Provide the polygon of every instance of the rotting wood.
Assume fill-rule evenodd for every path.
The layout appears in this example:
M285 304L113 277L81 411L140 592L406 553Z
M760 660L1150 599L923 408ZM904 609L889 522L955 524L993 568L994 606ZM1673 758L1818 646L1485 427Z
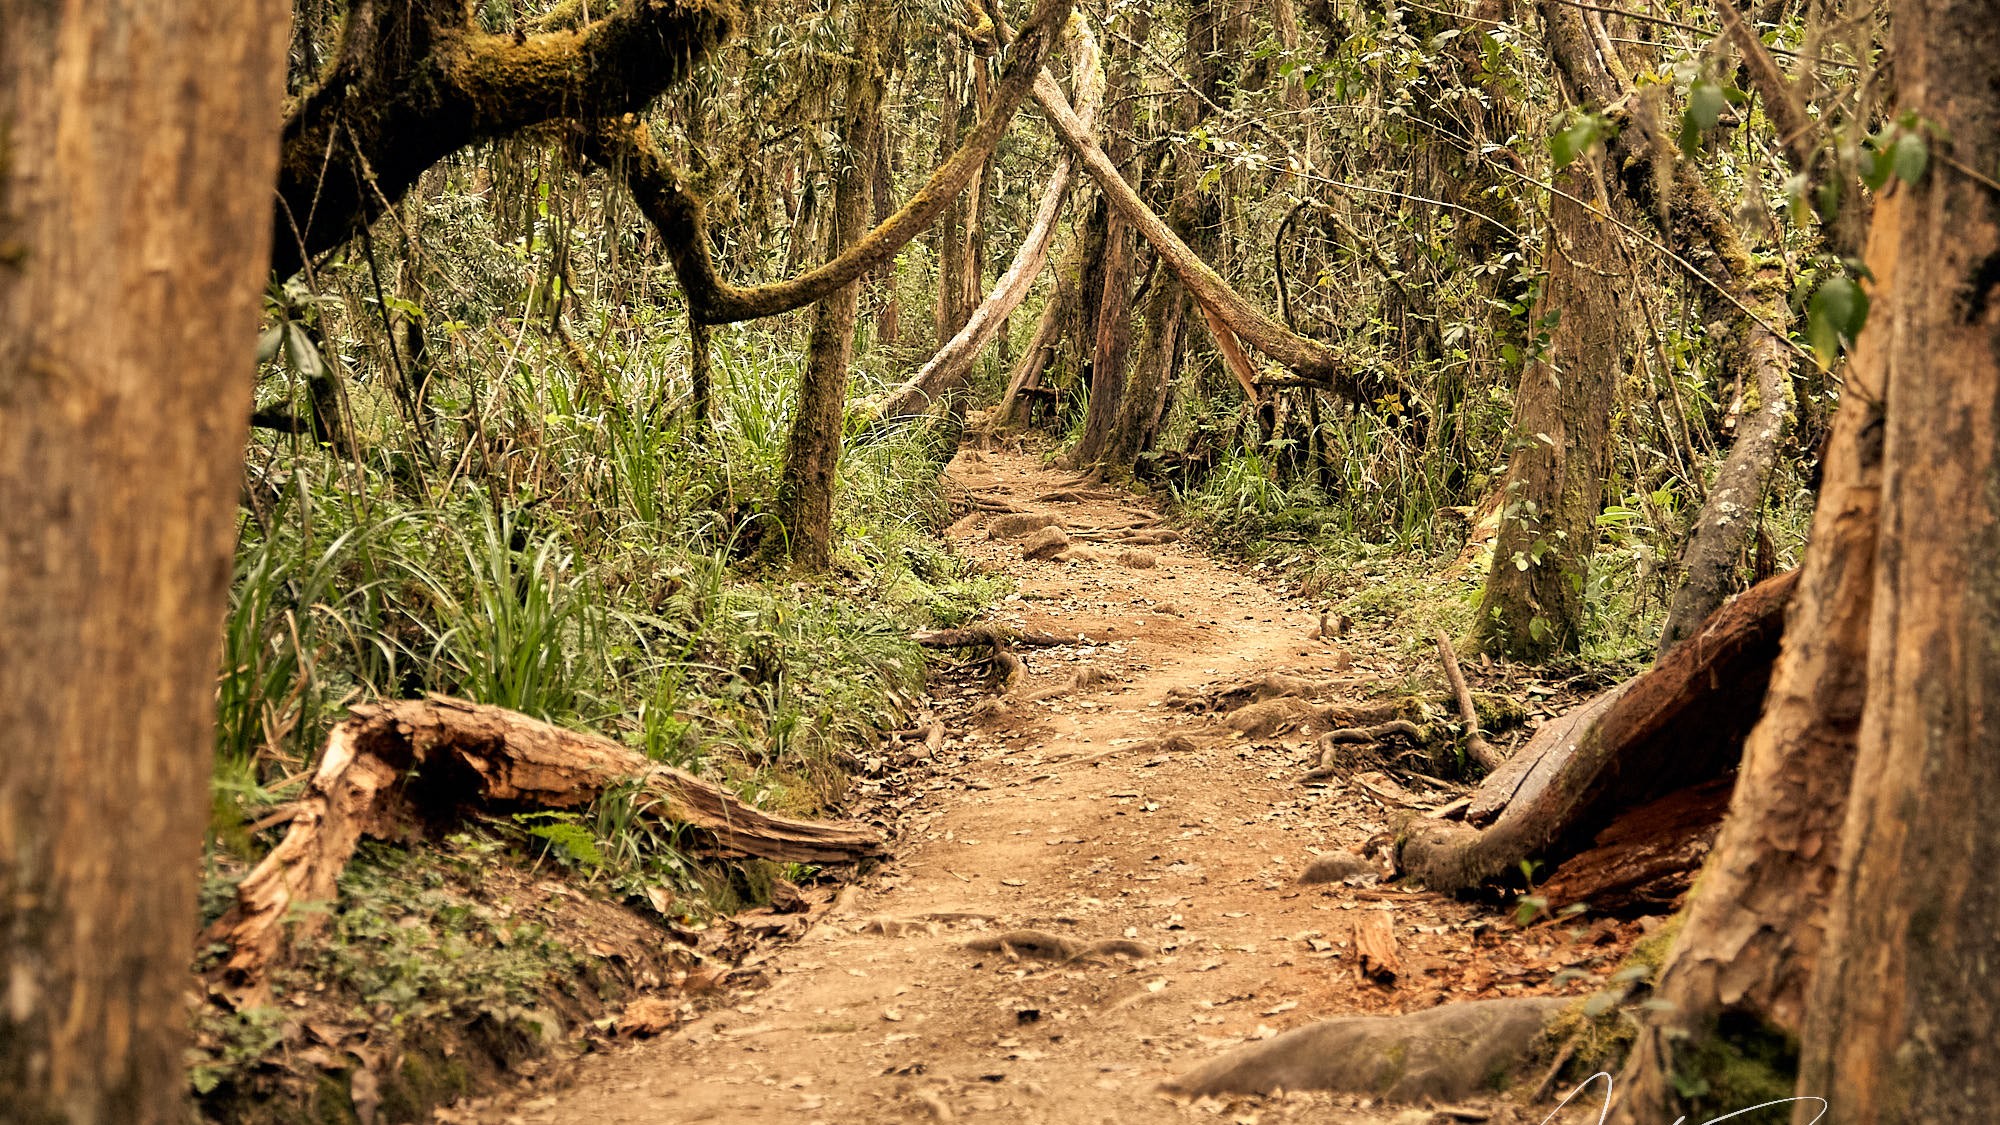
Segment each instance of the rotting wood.
M1651 670L1634 679L1574 741L1539 786L1511 801L1491 826L1481 830L1433 819L1410 823L1398 848L1398 870L1434 889L1453 890L1476 886L1511 871L1524 859L1560 860L1588 847L1591 837L1619 814L1677 790L1724 774L1740 760L1743 740L1759 714L1783 629L1784 611L1798 578L1796 570L1761 583L1710 617L1699 632Z
M1435 637L1441 663L1456 698L1465 732L1465 747L1468 755L1483 768L1490 771L1498 768L1506 760L1482 735L1472 696L1452 645L1444 631L1439 631Z
M1358 973L1363 980L1386 986L1393 984L1402 971L1395 933L1395 917L1392 911L1384 909L1354 910L1352 918L1352 935Z
M309 936L325 924L325 913L294 909L334 899L338 879L362 837L407 839L454 820L465 810L569 809L587 806L610 791L631 785L643 799L632 802L640 815L698 829L717 854L816 864L844 863L885 856L886 844L877 829L849 823L798 820L761 811L708 781L655 762L608 738L558 727L502 708L437 696L353 706L352 717L336 725L286 836L238 886L236 902L207 932L204 939L230 947L215 973L233 987L256 986L295 939Z

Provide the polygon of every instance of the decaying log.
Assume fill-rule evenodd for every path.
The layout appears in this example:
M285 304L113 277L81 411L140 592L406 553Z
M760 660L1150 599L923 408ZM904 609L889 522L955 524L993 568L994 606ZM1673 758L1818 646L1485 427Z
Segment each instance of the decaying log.
M501 708L437 697L361 705L331 732L323 757L284 839L238 886L236 903L209 929L204 939L230 947L217 972L234 985L252 984L281 959L287 942L323 926L326 915L292 908L334 899L337 880L362 836L407 839L455 819L461 810L569 809L587 806L612 789L632 785L642 798L632 802L641 815L699 829L717 854L816 864L852 862L887 854L882 834L864 825L792 819L760 811L721 788L597 735L566 730Z
M1440 659L1457 701L1465 731L1466 749L1469 756L1483 768L1490 771L1498 768L1506 760L1482 735L1474 702L1455 652L1446 634L1440 630L1435 637Z
M1621 690L1532 789L1525 787L1484 831L1432 819L1411 824L1398 849L1398 870L1436 890L1463 890L1499 877L1526 859L1560 860L1588 847L1592 836L1620 814L1671 793L1722 776L1740 760L1743 740L1758 717L1782 632L1784 611L1797 578L1795 571L1762 582L1707 619L1701 631Z
M1562 862L1538 889L1551 913L1576 902L1588 905L1594 916L1636 910L1650 912L1670 910L1692 884L1713 845L1729 803L1735 779L1732 775L1672 793L1620 816L1596 837L1594 846Z

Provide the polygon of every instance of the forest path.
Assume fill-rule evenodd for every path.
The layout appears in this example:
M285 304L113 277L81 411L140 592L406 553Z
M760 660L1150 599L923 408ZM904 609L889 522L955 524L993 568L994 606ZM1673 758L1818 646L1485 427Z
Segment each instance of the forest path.
M1318 614L1180 543L1150 546L1158 565L1137 569L1114 560L1026 561L1019 540L988 540L981 517L953 526L954 547L1017 578L1019 592L986 616L1007 627L1093 638L1094 646L1020 649L1031 677L997 709L975 683L942 683L936 705L952 735L939 761L878 784L882 797L902 807L894 860L821 913L805 936L761 961L763 981L661 1038L583 1059L569 1089L508 1111L499 1120L550 1123L987 1121L1041 1123L1192 1120L1276 1121L1393 1119L1359 1100L1316 1095L1188 1107L1163 1100L1155 1086L1237 1044L1341 1013L1425 1009L1455 993L1492 990L1493 975L1462 981L1474 944L1491 945L1487 915L1437 896L1296 881L1318 853L1356 848L1387 827L1383 808L1358 785L1301 786L1314 738L1304 730L1246 739L1211 715L1174 707L1167 694L1279 672L1330 684L1329 701L1401 680L1405 669L1366 638L1318 639ZM1058 517L1073 533L1155 516L1135 499L1096 491L1069 503L1048 497L1078 487L1073 479L1017 452L964 452L949 469L952 486L978 500ZM1026 927L1085 942L1127 938L1149 947L1150 957L1053 963L967 945ZM1363 911L1391 911L1404 969L1391 987L1361 981L1350 936ZM1107 683L1034 701L1085 666L1110 675Z

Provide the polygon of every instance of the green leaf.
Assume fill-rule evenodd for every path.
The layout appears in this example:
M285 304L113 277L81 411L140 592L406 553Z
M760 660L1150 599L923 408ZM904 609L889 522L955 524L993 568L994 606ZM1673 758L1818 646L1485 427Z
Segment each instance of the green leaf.
M1889 151L1894 174L1906 184L1914 186L1927 169L1929 157L1927 144L1919 133L1907 130L1902 132Z
M1808 337L1822 368L1832 365L1843 344L1851 347L1865 325L1869 309L1869 298L1853 279L1841 274L1829 279L1818 288L1808 302Z
M1549 145L1555 169L1560 171L1588 150L1603 134L1603 119L1593 115L1584 115L1573 124L1550 138Z
M1703 79L1695 82L1690 89L1687 116L1702 130L1714 128L1728 102L1723 88L1714 81Z
M1892 172L1891 154L1888 148L1879 146L1873 148L1861 171L1862 182L1872 191L1879 192L1886 184Z

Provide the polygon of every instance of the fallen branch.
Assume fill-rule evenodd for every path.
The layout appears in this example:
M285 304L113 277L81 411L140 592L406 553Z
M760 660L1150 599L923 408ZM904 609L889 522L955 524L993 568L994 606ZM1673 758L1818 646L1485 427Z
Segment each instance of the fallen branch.
M1481 733L1477 714L1471 694L1454 650L1446 634L1440 630L1436 635L1436 643L1446 675L1456 697L1465 730L1467 754L1487 771L1496 770L1504 761L1503 756L1488 743Z
M1398 848L1397 864L1403 873L1438 891L1473 887L1511 871L1524 859L1560 860L1590 846L1591 837L1620 814L1675 791L1723 775L1740 760L1742 741L1758 717L1783 628L1783 616L1798 574L1790 572L1757 585L1708 619L1701 630L1654 668L1625 685L1589 725L1553 749L1561 752L1532 787L1524 785L1491 826L1482 831L1433 819L1412 823Z
M1017 631L1004 630L991 626L972 626L961 628L920 631L910 634L910 640L922 647L935 649L981 647L1006 647L1012 645L1028 647L1054 647L1072 645L1093 645L1098 643L1082 635L1064 636L1027 630Z
M492 811L584 808L614 789L634 787L638 815L698 829L716 854L805 863L850 863L887 854L880 832L857 824L797 820L760 811L710 782L656 762L608 738L560 728L505 709L441 697L354 706L351 718L336 725L285 838L238 886L236 903L208 931L204 939L230 947L217 972L233 985L255 985L283 956L288 943L325 925L325 913L295 909L333 900L340 875L362 836L405 839L455 819L466 808Z

